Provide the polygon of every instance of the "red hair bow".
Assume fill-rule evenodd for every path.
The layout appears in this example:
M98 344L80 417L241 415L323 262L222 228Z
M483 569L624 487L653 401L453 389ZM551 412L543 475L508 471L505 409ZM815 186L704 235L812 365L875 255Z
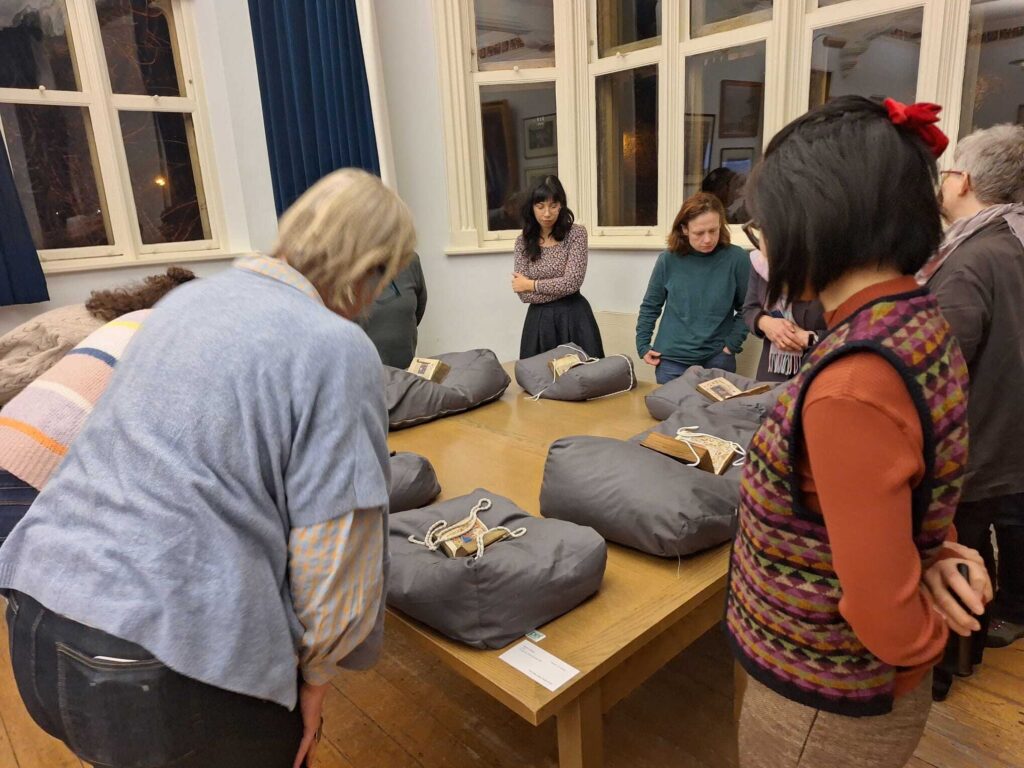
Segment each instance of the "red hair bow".
M886 98L883 103L888 111L890 120L894 125L905 127L919 136L937 159L944 152L949 143L949 138L934 124L938 123L941 106L931 103L918 103L907 105L890 98Z

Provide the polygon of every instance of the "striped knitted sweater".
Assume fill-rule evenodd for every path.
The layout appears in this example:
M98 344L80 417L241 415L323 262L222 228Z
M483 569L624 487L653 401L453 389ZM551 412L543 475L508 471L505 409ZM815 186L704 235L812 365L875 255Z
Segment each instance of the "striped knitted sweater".
M61 461L108 384L113 368L150 310L140 310L125 315L104 325L71 350L55 365L32 382L0 410L0 467L37 489L41 490Z
M869 652L840 612L843 588L833 567L831 546L824 518L802 503L797 467L802 443L801 420L804 399L813 381L829 364L854 351L872 351L886 359L901 375L920 416L924 443L924 477L912 494L913 541L923 561L936 553L947 536L960 495L967 453L966 408L966 364L933 297L921 290L871 302L830 332L809 357L801 373L792 381L752 441L741 488L739 528L732 552L726 622L733 649L746 671L765 685L791 700L825 711L852 716L884 714L892 709L896 669Z

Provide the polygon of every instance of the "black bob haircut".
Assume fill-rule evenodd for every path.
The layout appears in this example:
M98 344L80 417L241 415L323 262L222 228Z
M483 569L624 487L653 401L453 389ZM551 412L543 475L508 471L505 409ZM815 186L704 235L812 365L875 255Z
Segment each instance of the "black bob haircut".
M560 180L555 175L547 175L531 191L524 201L521 213L523 224L524 251L531 261L538 260L541 254L540 239L541 227L534 214L534 205L548 201L560 202L561 208L560 213L552 229L552 237L561 243L569 232L574 222L574 213L568 208L566 194Z
M798 298L810 287L816 294L850 270L867 267L893 267L906 276L915 273L938 247L942 234L939 203L936 196L937 164L923 141L911 131L896 127L890 120L885 106L861 96L842 96L791 122L771 141L760 164L753 171L747 187L748 208L763 233L769 265L768 302L773 302L784 296Z

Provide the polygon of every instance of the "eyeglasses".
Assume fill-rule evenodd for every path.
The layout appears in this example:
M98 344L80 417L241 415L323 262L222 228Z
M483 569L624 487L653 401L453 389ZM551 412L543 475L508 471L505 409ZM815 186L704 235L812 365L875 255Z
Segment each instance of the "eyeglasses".
M761 246L761 231L759 225L753 221L749 221L740 227L754 247L756 249L760 250Z
M954 170L943 170L939 171L938 180L938 187L941 187L946 178L951 175L957 175L967 177L968 175L967 171L958 170Z

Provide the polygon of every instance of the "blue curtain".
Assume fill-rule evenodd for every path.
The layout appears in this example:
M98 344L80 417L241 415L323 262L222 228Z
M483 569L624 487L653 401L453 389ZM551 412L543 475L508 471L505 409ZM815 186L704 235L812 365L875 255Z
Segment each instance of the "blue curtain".
M359 167L379 175L379 164L363 55L354 0L249 0L249 5L277 211L279 215L316 180L339 167Z
M0 305L24 304L47 301L49 297L43 272L17 192L5 144L0 139Z

